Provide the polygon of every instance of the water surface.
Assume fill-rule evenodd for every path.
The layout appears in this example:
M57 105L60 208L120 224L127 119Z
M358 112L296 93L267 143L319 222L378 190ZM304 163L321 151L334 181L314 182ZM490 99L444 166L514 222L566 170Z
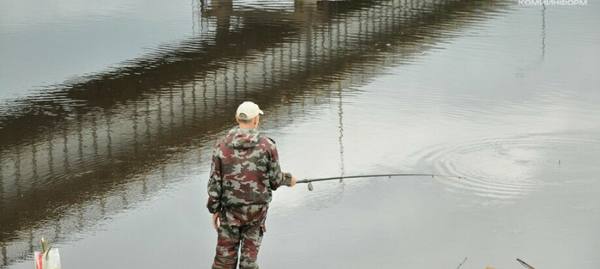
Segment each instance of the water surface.
M0 187L0 264L6 268L31 268L31 252L42 235L60 246L65 268L186 268L209 267L217 240L204 205L210 150L214 140L233 125L232 116L238 103L249 98L260 104L266 112L261 129L278 142L283 167L300 177L310 177L395 172L421 172L464 176L463 180L448 178L407 178L356 180L315 184L314 193L301 186L276 192L259 261L264 268L454 268L467 256L464 268L520 268L514 258L521 258L538 268L597 268L600 233L599 167L600 145L599 81L600 34L592 28L600 22L597 3L579 7L524 7L509 1L395 1L353 1L312 4L274 1L235 1L229 4L119 2L99 8L78 3L62 3L61 12L42 14L40 3L2 3L15 8L1 21L2 53L2 91ZM25 59L45 49L44 42L29 42L27 46L11 36L43 41L48 38L71 44L51 46L50 59L33 63ZM88 50L86 35L120 46L102 47L106 57ZM153 35L141 40L121 27L135 22ZM57 33L38 34L47 26ZM107 26L115 31L93 31ZM77 60L67 60L72 51Z

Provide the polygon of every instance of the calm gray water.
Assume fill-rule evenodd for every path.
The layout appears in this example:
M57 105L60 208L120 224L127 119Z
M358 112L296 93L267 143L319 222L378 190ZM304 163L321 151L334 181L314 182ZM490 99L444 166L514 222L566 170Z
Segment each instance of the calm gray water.
M600 268L600 105L600 31L600 5L593 0L582 6L522 6L516 1L337 1L333 2L267 1L152 1L132 0L91 3L78 0L24 1L0 0L0 268L32 268L31 254L43 235L60 248L64 268L209 268L217 239L204 203L212 142L234 124L232 114L241 100L257 101L265 111L261 129L278 142L283 167L300 178L394 172L434 173L461 176L466 179L412 177L315 183L313 193L302 186L276 191L259 260L263 268L455 268L467 257L461 268L523 268L514 260L519 257L537 268Z

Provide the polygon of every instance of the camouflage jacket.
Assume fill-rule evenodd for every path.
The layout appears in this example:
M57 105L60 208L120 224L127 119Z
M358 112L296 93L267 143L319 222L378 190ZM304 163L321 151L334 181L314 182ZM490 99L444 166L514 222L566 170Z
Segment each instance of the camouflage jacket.
M222 212L233 214L235 219L245 219L249 221L266 213L266 207L272 198L272 191L283 185L289 185L291 180L291 174L282 172L279 164L277 150L274 141L267 137L262 135L256 129L244 129L236 127L229 131L225 137L217 142L213 151L210 178L208 184L208 197L207 208L211 213ZM245 216L245 212L256 216Z

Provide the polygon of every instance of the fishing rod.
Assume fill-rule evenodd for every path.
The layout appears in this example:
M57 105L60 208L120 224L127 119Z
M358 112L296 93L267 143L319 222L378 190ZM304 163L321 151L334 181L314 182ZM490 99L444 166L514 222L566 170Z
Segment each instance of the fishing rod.
M309 191L313 190L312 182L327 181L347 179L366 178L378 178L385 177L389 178L394 177L433 177L431 178L440 177L461 179L465 179L465 177L459 176L454 176L437 174L419 173L391 173L389 174L373 174L361 175L341 176L331 177L315 178L298 180L296 183L299 184L308 184Z

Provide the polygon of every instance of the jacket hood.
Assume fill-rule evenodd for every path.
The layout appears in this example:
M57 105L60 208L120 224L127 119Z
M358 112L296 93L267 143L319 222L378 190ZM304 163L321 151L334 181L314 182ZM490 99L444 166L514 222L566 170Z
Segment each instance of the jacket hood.
M251 148L255 147L259 143L259 139L260 133L255 129L244 129L237 127L233 127L228 133L225 139L225 144L229 147L236 149Z

